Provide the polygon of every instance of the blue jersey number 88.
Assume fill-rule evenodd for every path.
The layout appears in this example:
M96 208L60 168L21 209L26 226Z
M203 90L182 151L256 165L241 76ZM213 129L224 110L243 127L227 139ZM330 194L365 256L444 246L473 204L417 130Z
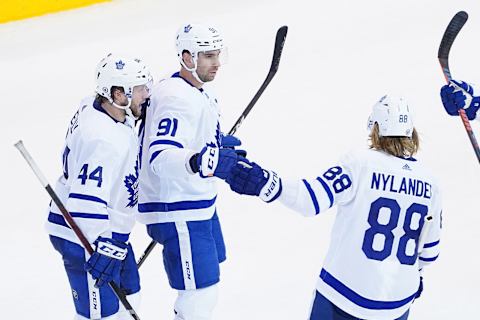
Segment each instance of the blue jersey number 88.
M347 189L352 185L351 180L347 174L341 173L343 172L341 167L340 166L336 166L327 170L323 175L325 179L330 181L334 180L332 184L333 190L334 188L335 193L339 193Z
M370 226L365 232L362 249L366 256L370 259L382 261L391 255L393 249L394 237L393 230L398 226L401 209L397 201L394 199L380 197L371 204L368 218L368 222ZM405 219L403 223L403 227L404 233L400 239L396 255L401 264L412 265L416 262L418 247L418 241L422 227L423 229L424 220L428 212L428 207L424 205L416 203L412 203L406 210ZM387 208L390 212L390 216L387 224L380 224L378 220L381 208ZM376 235L384 235L384 241L383 249L377 251L373 247L373 243ZM412 255L407 255L407 244L412 238L415 242L415 250ZM412 229L411 224L414 214L419 214L419 225L417 229Z

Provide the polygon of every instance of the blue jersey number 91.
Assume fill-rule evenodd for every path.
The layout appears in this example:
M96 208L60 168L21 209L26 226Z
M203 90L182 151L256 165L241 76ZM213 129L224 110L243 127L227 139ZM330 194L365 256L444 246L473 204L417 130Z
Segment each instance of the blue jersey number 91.
M155 135L159 136L170 135L173 137L176 135L178 124L178 120L175 118L169 119L171 118L164 118L159 122L157 134Z

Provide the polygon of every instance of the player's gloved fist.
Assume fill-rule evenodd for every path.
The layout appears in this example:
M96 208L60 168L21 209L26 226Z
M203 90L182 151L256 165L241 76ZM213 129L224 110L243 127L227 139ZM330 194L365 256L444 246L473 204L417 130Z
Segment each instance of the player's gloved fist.
M449 84L442 87L441 90L441 96L443 105L446 111L449 115L456 116L460 114L457 112L461 109L465 109L466 114L469 120L475 119L477 111L480 107L480 97L474 95L474 90L472 86L465 82L461 81L452 80Z
M193 155L189 162L193 172L199 172L200 176L204 178L215 176L221 179L225 179L227 175L230 170L237 162L239 157L233 149L205 146L200 153Z
M253 162L250 162L245 159L240 159L238 163L232 168L227 176L226 181L232 190L240 194L259 196L264 202L271 202L278 198L282 190L282 186L281 179L275 172L262 169L260 166Z
M234 149L236 153L240 156L245 158L247 154L248 153L244 150L240 150L235 148L241 146L241 140L236 137L232 135L223 135L222 133L221 138L221 147L226 148Z
M96 281L95 287L100 287L114 279L120 272L121 263L125 258L128 251L127 244L116 240L102 237L98 237L94 244L96 247L94 252L84 266L85 271L89 272Z

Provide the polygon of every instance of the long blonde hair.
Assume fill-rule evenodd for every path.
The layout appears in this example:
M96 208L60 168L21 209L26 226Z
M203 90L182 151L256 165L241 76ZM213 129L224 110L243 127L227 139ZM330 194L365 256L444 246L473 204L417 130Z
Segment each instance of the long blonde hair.
M377 123L375 123L373 128L369 137L370 143L369 147L371 149L383 151L394 156L401 157L410 157L414 155L419 149L419 137L417 132L415 128L413 130L412 137L384 137L380 136L379 132L379 128Z

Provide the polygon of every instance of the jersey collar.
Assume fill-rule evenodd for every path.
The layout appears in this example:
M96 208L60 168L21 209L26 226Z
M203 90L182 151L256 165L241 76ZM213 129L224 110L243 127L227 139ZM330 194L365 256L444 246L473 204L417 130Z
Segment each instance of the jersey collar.
M412 157L407 157L409 158L405 157L397 156L396 157L401 159L404 160L412 161L414 162L418 160Z
M205 91L202 89L204 88L196 88L192 83L185 79L186 78L181 77L179 72L174 73L171 77L174 78L179 78L183 80L187 83L194 88L199 90L201 92Z
M108 114L105 110L101 105L101 101L95 99L93 103L93 106L96 110L105 114L109 117L116 123L124 123L117 120Z

